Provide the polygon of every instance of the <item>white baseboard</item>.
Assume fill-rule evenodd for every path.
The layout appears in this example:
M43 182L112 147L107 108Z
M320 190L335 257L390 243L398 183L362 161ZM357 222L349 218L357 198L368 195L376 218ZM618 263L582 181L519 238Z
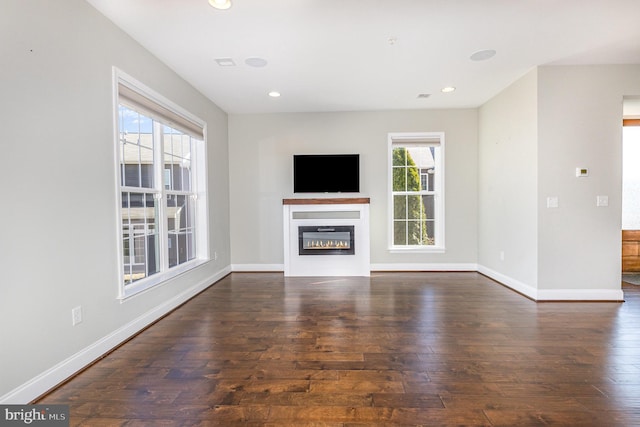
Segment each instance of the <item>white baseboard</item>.
M477 271L482 274L534 300L538 300L538 290L534 287L526 284L510 277L481 265L479 265Z
M622 290L604 289L539 289L480 265L477 271L506 286L538 302L547 301L608 301L615 302L624 300L624 295Z
M231 271L236 272L284 272L284 264L231 264Z
M619 302L624 300L624 294L622 290L604 289L540 289L538 292L538 296L537 301L602 301Z
M469 271L476 272L478 267L477 264L469 263L395 263L387 264L377 263L375 264L371 264L371 271L426 271L424 272L431 271L433 272L438 271Z
M477 264L469 263L441 263L437 264L429 263L393 263L389 264L370 264L370 271L473 271L477 271ZM284 272L284 264L231 264L231 271L236 272Z
M230 268L226 267L151 310L147 312L54 366L48 369L15 389L0 397L0 404L27 404L72 376L140 331L205 289L231 272Z

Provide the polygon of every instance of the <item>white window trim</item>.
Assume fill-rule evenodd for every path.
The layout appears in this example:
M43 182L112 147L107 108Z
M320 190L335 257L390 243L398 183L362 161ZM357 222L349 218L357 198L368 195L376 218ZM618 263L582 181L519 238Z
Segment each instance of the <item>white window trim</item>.
M388 133L388 140L387 156L388 160L388 171L387 175L388 187L387 193L388 201L387 205L388 207L388 251L391 253L442 253L446 252L445 239L445 186L444 177L445 173L444 169L445 161L445 137L444 132L405 132L401 133ZM411 246L397 246L393 245L393 237L394 233L393 220L393 158L392 153L394 144L407 145L422 145L438 141L439 151L439 156L435 159L436 165L436 170L440 171L438 177L436 194L435 213L435 245Z
M207 131L205 122L116 67L113 67L112 77L113 81L113 107L114 171L119 171L120 167L119 132L119 85L123 85L200 127L203 133L202 138L203 142L196 150L195 155L202 160L196 169L196 173L193 177L193 184L196 190L196 206L197 212L196 227L196 258L168 269L163 258L161 261L161 271L126 286L124 285L123 258L124 250L122 238L122 220L120 211L122 203L122 187L120 181L120 173L114 173L115 181L116 202L115 206L118 277L118 293L117 298L122 302L145 291L166 283L170 280L209 261L208 223L209 223L207 192L207 156L206 151L207 143L206 139ZM159 220L161 229L165 227L166 219L162 213ZM160 183L164 192L164 180L160 179Z

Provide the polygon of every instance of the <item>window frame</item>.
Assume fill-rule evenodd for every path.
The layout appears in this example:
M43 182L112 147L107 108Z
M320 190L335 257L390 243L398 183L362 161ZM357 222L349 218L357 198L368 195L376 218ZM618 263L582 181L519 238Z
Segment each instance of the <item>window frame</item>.
M388 189L387 193L388 197L388 251L392 253L442 253L446 252L445 239L445 167L445 132L398 132L388 134L388 147L387 151L388 163ZM411 147L409 146L420 147L428 146L436 148L434 155L435 168L437 172L433 190L427 192L434 195L434 245L394 245L394 197L393 180L393 149L398 146Z
M209 261L208 216L207 185L206 122L164 97L124 72L113 67L113 99L114 161L116 200L116 225L118 269L118 299L122 301L140 293L165 283L171 279ZM193 167L191 179L192 188L189 192L194 201L195 209L194 236L196 249L194 258L172 267L168 263L168 242L169 232L167 222L167 196L185 193L183 190L177 191L165 188L164 157L164 141L158 128L167 126L189 135L197 141L192 143L191 160ZM159 248L159 272L126 284L124 278L125 233L122 214L123 192L132 192L153 193L156 200ZM127 100L124 104L127 108L132 109L128 95L136 97L136 101L146 103L133 110L147 117L151 117L156 125L153 130L154 146L153 150L154 178L154 187L132 187L121 181L120 119L121 91ZM134 256L132 252L129 244L129 257ZM152 111L157 105L158 111Z

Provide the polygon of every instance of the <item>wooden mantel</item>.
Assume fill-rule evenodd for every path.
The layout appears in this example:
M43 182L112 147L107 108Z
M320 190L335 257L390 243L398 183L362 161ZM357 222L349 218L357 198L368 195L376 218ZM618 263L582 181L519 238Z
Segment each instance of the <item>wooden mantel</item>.
M297 198L283 199L283 205L314 205L337 204L370 204L370 198L360 197L362 198Z

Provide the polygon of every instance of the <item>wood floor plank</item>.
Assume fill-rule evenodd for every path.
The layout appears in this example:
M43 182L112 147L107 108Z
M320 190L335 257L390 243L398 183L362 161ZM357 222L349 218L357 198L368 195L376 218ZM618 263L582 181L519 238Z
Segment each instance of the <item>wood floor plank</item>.
M280 273L232 273L35 403L70 404L71 426L196 426L307 426L311 427L408 426L625 426L640 424L640 286L624 285L625 303L535 303L477 273L375 273L369 278L286 278Z

